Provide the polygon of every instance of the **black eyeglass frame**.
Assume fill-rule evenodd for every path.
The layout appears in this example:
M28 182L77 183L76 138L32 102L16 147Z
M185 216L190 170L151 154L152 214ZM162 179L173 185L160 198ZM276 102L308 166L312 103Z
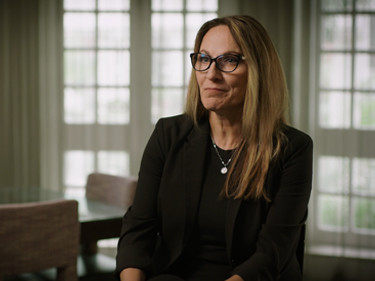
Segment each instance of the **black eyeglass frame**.
M192 66L194 70L202 72L208 70L211 66L213 61L215 61L215 65L217 69L223 72L230 73L236 70L238 66L242 60L245 60L245 57L239 54L226 54L220 55L214 58L212 58L208 55L207 54L203 54L204 55L209 59L210 59L210 63L208 64L207 68L200 70L195 68L193 60L193 56L199 55L203 55L202 54L202 53L197 52L199 53L190 53L190 57ZM236 57L239 59L236 66L235 66L233 70L229 71L224 70L220 68L220 64L217 61L217 59L227 56L229 56L228 55Z

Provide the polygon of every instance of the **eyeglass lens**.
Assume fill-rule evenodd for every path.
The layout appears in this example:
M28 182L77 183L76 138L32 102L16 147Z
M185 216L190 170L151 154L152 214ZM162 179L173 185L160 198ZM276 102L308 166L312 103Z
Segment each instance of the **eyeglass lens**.
M198 71L203 71L208 69L211 65L214 60L216 63L216 67L220 70L226 72L230 72L234 71L237 67L241 59L239 56L233 55L227 54L229 55L222 55L215 58L211 58L210 56L203 54L197 53L193 53L191 56L192 64L194 69Z

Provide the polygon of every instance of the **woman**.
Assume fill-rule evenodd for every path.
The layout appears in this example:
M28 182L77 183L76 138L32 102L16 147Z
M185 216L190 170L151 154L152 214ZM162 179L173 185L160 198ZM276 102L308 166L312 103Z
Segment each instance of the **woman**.
M286 125L287 89L282 69L276 51L264 28L254 19L248 16L230 16L209 21L202 26L197 35L193 54L191 54L193 69L189 85L185 114L159 120L145 150L140 169L137 191L133 205L124 216L123 227L118 247L117 272L122 281L157 280L213 281L260 280L301 280L301 270L296 257L297 247L306 218L312 178L312 140L308 135Z

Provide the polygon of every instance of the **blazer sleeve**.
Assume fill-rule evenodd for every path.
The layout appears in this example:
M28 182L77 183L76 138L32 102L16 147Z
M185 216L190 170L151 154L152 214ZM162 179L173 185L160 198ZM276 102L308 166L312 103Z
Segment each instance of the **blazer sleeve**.
M157 196L163 169L165 157L160 141L162 133L162 125L159 121L147 144L142 158L138 181L137 188L133 204L128 210L124 216L123 220L121 233L118 245L116 260L116 275L118 276L123 269L133 267L141 269L146 273L151 269L151 260L153 251L155 246L158 229L157 228Z
M291 261L295 255L302 227L305 223L307 214L307 209L311 191L312 179L312 172L313 142L309 136L292 128L288 136L287 147L276 165L273 166L269 172L270 181L268 182L271 195L271 201L265 222L261 227L256 245L255 252L246 260L239 265L233 270L233 274L239 274L245 281L256 280L277 280L279 275Z

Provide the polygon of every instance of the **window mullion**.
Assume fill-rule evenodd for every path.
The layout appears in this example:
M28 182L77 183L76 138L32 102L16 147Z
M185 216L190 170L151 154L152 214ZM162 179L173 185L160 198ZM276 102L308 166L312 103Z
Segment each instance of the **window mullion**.
M98 44L99 40L98 38L99 28L99 15L98 0L96 0L95 3L95 43L94 47L95 53L95 74L94 89L94 93L95 99L94 97L95 118L94 127L93 131L95 135L98 134L99 130L98 122L99 118L99 113L98 108L99 110L98 97L98 89L99 85L98 80L99 80L98 73L98 62L99 48ZM94 155L94 167L95 171L99 171L99 167L98 150L96 145L96 149L93 151Z
M151 118L151 64L152 60L151 51L151 0L140 1L136 0L132 0L130 7L130 33L131 35L130 46L130 125L129 136L131 145L130 154L130 159L132 159L130 169L132 175L137 175L140 164L140 159L147 140L152 129Z

